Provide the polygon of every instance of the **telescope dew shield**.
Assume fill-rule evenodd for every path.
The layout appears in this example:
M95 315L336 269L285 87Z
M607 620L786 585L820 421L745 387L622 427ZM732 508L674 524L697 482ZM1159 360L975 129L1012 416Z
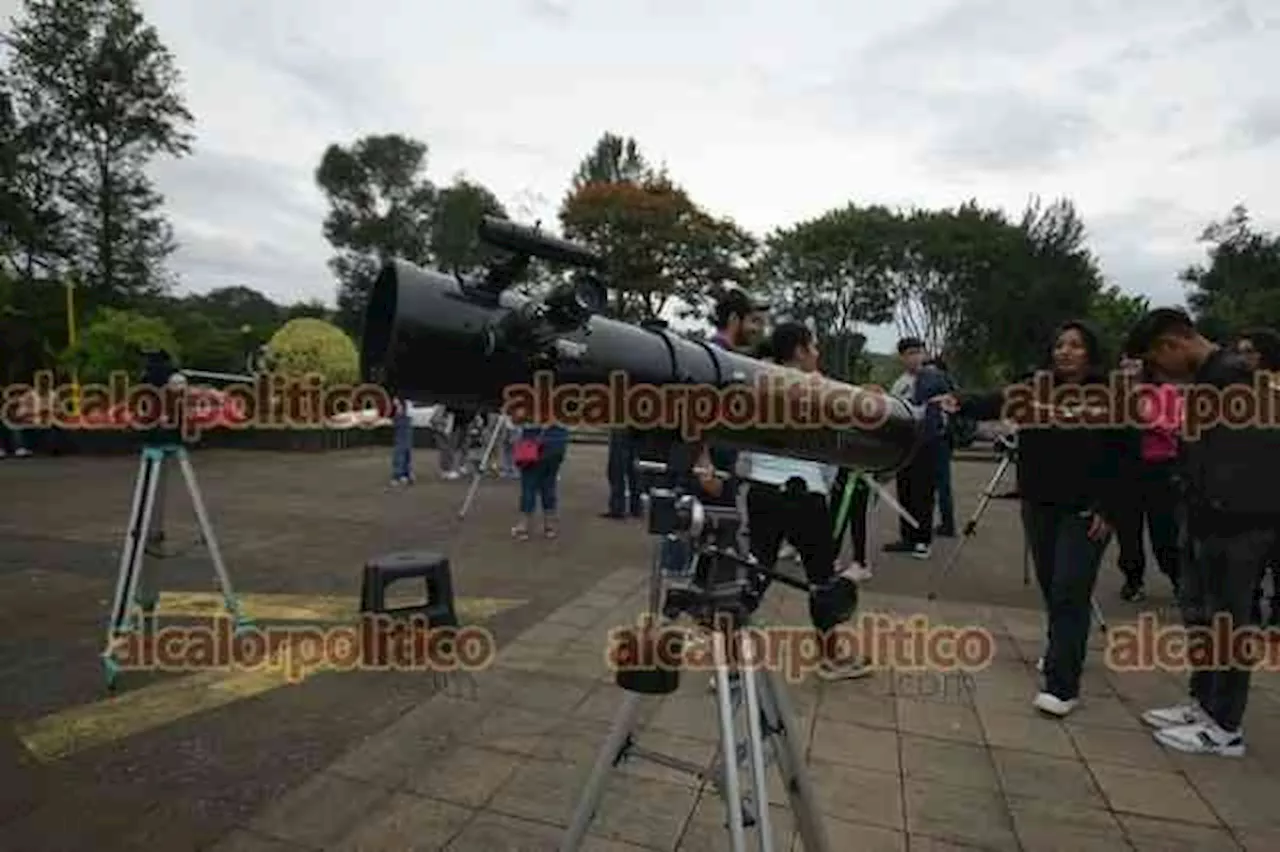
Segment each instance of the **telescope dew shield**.
M361 351L364 380L383 384L391 393L419 400L495 410L505 405L504 390L510 385L533 382L538 371L552 370L555 384L608 385L613 374L625 373L627 386L699 385L722 389L741 384L772 412L786 412L785 388L776 381L795 372L651 326L646 328L592 315L572 328L561 328L543 304L509 293L489 294L462 281L400 261L386 263L374 284L369 300ZM846 429L849 415L825 418L820 425L785 428L775 419L734 428L721 424L704 430L703 437L719 446L756 451L878 472L898 469L908 462L922 435L921 415L898 399L825 379L821 399L860 397L871 404L863 407L874 416ZM761 400L756 388L773 387Z

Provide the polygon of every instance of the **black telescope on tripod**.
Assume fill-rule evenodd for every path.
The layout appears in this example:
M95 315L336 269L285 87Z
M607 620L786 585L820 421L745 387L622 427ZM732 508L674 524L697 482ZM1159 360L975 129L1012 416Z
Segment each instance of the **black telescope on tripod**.
M553 385L608 386L612 376L625 375L628 387L697 386L722 390L737 385L747 385L762 410L788 411L788 382L796 379L794 371L681 336L656 324L634 325L600 316L605 303L604 262L587 248L508 221L487 217L478 229L481 240L511 253L508 260L472 277L450 275L397 260L387 262L374 282L367 307L361 351L364 380L384 385L392 394L463 407L501 409L509 386L529 385L544 371L553 376ZM787 456L874 472L897 470L908 462L919 442L922 417L908 405L888 396L828 379L811 396L823 406L823 415L794 428L782 428L774 422L714 423L699 431L703 439L720 446ZM512 292L533 257L579 270L571 279L554 287L544 299L527 298ZM634 430L671 434L669 421L661 427L630 424Z

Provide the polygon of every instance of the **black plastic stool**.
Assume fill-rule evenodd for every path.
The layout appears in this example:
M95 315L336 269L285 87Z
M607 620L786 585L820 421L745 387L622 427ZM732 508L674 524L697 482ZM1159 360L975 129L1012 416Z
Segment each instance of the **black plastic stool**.
M458 621L455 608L449 559L441 554L423 551L390 554L373 559L364 566L361 595L361 614L417 616L425 619L431 627L458 627ZM386 590L393 582L409 578L421 578L425 581L426 599L424 604L388 609L386 605Z

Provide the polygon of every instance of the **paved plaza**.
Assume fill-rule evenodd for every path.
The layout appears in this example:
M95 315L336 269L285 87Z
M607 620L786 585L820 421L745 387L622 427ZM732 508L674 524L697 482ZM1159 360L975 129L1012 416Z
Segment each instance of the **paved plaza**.
M466 484L435 481L432 454L418 452L419 484L400 492L385 487L389 452L371 448L315 455L208 451L193 456L233 576L249 610L285 621L353 619L361 564L375 554L423 548L448 552L463 619L491 629L500 646L496 664L473 675L373 672L320 674L297 684L268 684L232 674L132 674L114 699L104 698L97 660L136 461L132 459L32 459L0 462L0 607L7 633L0 654L0 687L7 719L0 756L0 848L20 850L476 850L554 850L622 695L607 669L604 651L610 629L633 623L646 604L646 566L653 546L638 522L604 521L603 447L574 445L564 477L564 523L560 540L517 543L508 536L516 497L510 482L486 481L467 521L455 519ZM1141 709L1181 699L1184 679L1176 673L1108 671L1095 634L1080 710L1064 722L1039 717L1030 706L1043 633L1034 586L1024 586L1020 535L1010 503L996 501L935 601L927 600L931 574L955 543L943 540L929 562L880 555L860 609L989 631L996 658L973 675L887 669L866 680L825 684L809 676L790 689L833 850L1273 850L1280 846L1280 678L1259 673L1246 721L1250 754L1238 760L1172 755L1156 745L1137 719ZM645 762L627 762L613 774L586 850L727 850L721 801L697 780ZM708 764L716 745L715 709L705 675L694 674L670 697L645 699L640 746ZM152 564L174 617L199 615L198 596L213 590L210 567L187 543L194 531L176 486L166 529L179 554ZM961 520L971 512L994 464L967 460L955 468ZM761 614L773 625L806 625L805 601L786 588L774 588ZM1119 601L1113 547L1097 595L1111 625L1132 621L1139 609ZM775 784L771 808L780 851L794 842L787 799ZM896 523L886 508L875 519L878 542L886 541ZM1151 609L1168 609L1168 594L1153 578Z

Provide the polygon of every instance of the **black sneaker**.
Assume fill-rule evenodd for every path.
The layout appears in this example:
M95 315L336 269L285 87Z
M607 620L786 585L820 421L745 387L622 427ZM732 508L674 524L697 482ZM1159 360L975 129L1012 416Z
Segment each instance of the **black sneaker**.
M1146 594L1142 583L1129 581L1125 583L1121 591L1121 598L1127 602L1141 602L1146 600Z
M912 553L915 548L913 543L902 541L885 544L882 550L887 553Z

